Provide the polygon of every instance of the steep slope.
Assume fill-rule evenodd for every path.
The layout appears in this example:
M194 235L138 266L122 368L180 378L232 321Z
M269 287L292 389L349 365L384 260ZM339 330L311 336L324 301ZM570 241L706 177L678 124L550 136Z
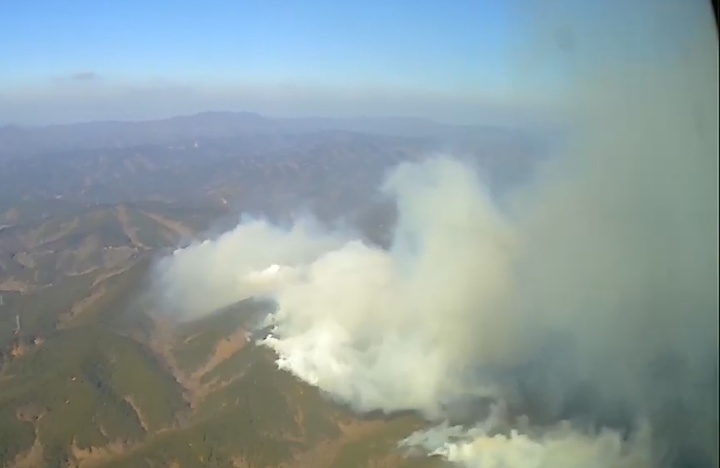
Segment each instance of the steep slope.
M134 302L146 279L147 263L139 262L117 274L77 284L77 291L64 291L84 312L69 316L60 312L68 307L47 309L38 324L28 321L19 335L13 335L0 376L0 466L172 466L326 466L365 466L370 459L393 466L400 461L394 443L422 424L410 415L393 418L360 418L275 366L275 355L268 349L256 346L248 333L272 309L267 303L249 300L227 307L200 321L180 325L151 317ZM43 288L30 296L56 304L51 295L56 288ZM93 294L101 285L103 294L92 300ZM31 330L44 330L43 334L25 334Z
M0 378L0 407L4 409L1 427L12 428L0 444L0 459L5 463L14 461L20 452L29 450L36 438L41 449L45 466L59 466L67 460L82 459L81 451L109 450L109 446L124 448L141 441L147 432L154 432L177 424L178 416L187 406L182 396L182 389L145 347L131 339L99 326L86 326L60 332L9 362ZM35 435L31 440L27 436L29 427ZM13 436L17 431L19 438Z
M350 466L370 460L398 460L394 443L422 424L410 415L386 420L382 418L359 419L348 409L333 403L317 391L275 367L273 352L247 341L244 327L264 313L263 305L249 301L224 310L203 321L158 332L151 347L100 324L83 324L55 333L51 338L30 347L21 355L12 357L0 377L0 426L4 431L0 443L0 466L22 466L23 461L35 456L45 466L171 466L256 466Z
M203 320L174 329L164 352L159 351L169 362L177 379L185 386L186 394L193 411L183 428L165 432L149 438L142 446L118 457L107 466L181 466L353 466L349 461L365 467L368 460L397 457L395 442L421 426L421 422L408 415L387 419L380 418L361 419L348 409L329 400L316 389L299 381L289 374L276 368L274 353L247 340L244 326L257 321L265 305L251 301L244 301Z

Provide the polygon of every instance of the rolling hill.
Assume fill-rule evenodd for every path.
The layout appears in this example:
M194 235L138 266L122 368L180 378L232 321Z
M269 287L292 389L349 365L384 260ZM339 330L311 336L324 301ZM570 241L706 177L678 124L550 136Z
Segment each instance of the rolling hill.
M170 310L161 315L144 296L154 260L180 246L221 232L245 215L287 220L312 212L324 223L352 225L371 241L385 246L396 212L375 190L387 170L399 162L425 156L440 147L439 135L461 135L469 131L415 122L376 122L276 121L255 116L217 113L158 122L81 124L66 127L0 128L0 433L0 467L178 467L215 466L354 467L438 466L436 459L404 459L395 444L424 423L412 414L360 416L277 368L271 350L256 346L248 333L272 305L252 300L240 302L193 323L175 323ZM527 141L511 132L496 132L482 145L461 138L467 159L510 184L524 177L534 156L525 151Z

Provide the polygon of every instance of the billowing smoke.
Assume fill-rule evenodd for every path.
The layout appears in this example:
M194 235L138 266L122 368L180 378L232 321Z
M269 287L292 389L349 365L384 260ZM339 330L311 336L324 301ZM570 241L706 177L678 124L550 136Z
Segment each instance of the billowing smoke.
M524 426L522 432L513 428L504 433L490 432L492 425L502 422L489 420L470 430L457 426L453 427L443 424L428 430L414 434L402 441L401 446L413 450L420 447L430 456L439 456L449 461L472 468L502 467L515 468L550 468L561 467L594 468L650 468L653 462L651 431L645 425L630 437L624 437L619 431L604 429L596 434L588 434L579 431L566 421L540 431Z
M157 271L155 289L175 316L184 320L194 319L241 299L263 294L274 289L273 285L288 272L288 267L306 264L316 259L319 255L342 245L342 236L324 232L311 220L304 220L288 228L274 226L263 220L247 219L234 229L212 240L207 240L188 248L176 250L172 255L162 260L156 267ZM278 259L283 263L283 269L275 264Z
M489 195L471 171L458 162L447 158L433 158L422 163L400 165L387 180L383 190L396 198L400 214L392 248L389 252L366 244L346 234L323 234L307 227L308 222L285 230L259 221L246 222L215 240L179 250L159 264L158 286L171 309L184 318L196 317L252 295L271 295L280 306L273 316L275 331L264 343L279 351L281 365L362 410L419 410L430 416L438 416L444 398L467 390L466 367L517 361L521 357L518 347L519 311L508 303L514 289L511 263L517 247L512 228L494 206Z
M279 309L269 318L273 333L261 342L278 352L278 365L361 411L417 410L430 419L452 419L433 429L414 435L402 443L468 466L599 467L688 466L717 466L718 286L718 109L717 38L702 29L662 59L622 63L605 60L606 73L579 70L571 92L576 127L564 150L540 170L533 184L515 192L501 208L472 169L447 156L401 165L391 172L381 190L396 199L399 215L390 250L370 246L346 233L328 233L306 224L284 229L261 222L244 223L218 239L179 251L160 264L158 282L160 293L189 319L249 296L260 295L275 299ZM472 424L453 425L458 406L464 415L474 414Z

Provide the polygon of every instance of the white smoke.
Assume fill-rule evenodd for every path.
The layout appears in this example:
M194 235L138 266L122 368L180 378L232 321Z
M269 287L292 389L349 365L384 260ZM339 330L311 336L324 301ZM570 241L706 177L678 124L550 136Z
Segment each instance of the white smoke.
M604 429L598 433L590 435L579 432L566 423L562 423L538 434L534 437L514 429L507 435L500 433L493 433L483 429L468 430L460 427L449 427L445 425L413 434L401 443L401 447L422 447L430 456L439 456L451 462L471 468L651 468L653 461L651 440L649 428L645 426L628 440L616 431Z
M433 159L423 163L400 166L388 180L385 190L396 195L401 212L393 248L388 252L353 240L337 250L329 251L307 266L296 280L277 290L274 296L280 308L274 317L276 327L266 343L280 353L282 366L362 410L381 409L387 411L413 409L437 416L443 397L457 391L463 366L506 358L516 347L509 317L513 310L504 304L511 289L512 230L493 208L486 193L467 169L451 159ZM507 309L507 320L492 319L502 309Z
M578 126L566 149L542 170L532 186L514 194L512 209L500 209L471 169L452 159L442 157L399 166L389 176L382 190L396 199L399 215L391 249L383 251L344 234L325 233L304 224L285 230L261 222L245 223L220 238L179 251L161 264L158 283L165 298L190 319L249 296L266 295L277 301L278 311L271 317L272 333L262 342L279 353L278 365L361 411L415 409L430 418L443 418L447 405L458 398L490 395L502 402L509 388L493 377L531 363L560 366L563 372L533 382L531 390L556 420L562 419L566 395L579 383L588 383L604 400L623 403L632 417L646 418L653 431L642 425L628 441L616 431L578 429L576 425L528 426L526 432L515 433L479 426L473 430L440 428L405 441L465 466L572 467L640 467L653 465L672 437L716 456L717 400L718 237L718 142L717 39L705 35L690 53L658 63L625 64L608 69L610 74L583 78L572 94ZM543 349L554 336L567 336L574 365L543 362ZM682 418L666 420L670 406L680 406ZM651 370L660 363L670 367L659 374Z
M175 311L179 310L183 317L194 317L253 295L269 295L277 301L278 311L273 315L274 333L263 342L278 351L280 365L361 410L419 410L430 416L438 416L443 399L468 389L461 387L464 367L506 361L518 350L516 327L512 323L516 309L506 304L513 290L511 264L515 248L512 228L495 208L487 192L468 168L450 158L435 158L422 163L400 165L387 180L384 191L395 196L401 212L392 251L386 251L340 235L318 233L315 238L304 226L283 230L258 221L242 224L222 237L180 250L159 264L159 285ZM495 319L502 310L505 320Z
M237 227L213 240L207 240L183 249L178 249L170 256L163 259L156 267L154 289L161 294L167 308L177 317L187 320L197 318L219 308L233 303L239 300L271 291L291 272L288 267L307 264L324 252L342 245L342 235L327 233L308 220L302 220L289 228L274 226L263 220L246 220Z

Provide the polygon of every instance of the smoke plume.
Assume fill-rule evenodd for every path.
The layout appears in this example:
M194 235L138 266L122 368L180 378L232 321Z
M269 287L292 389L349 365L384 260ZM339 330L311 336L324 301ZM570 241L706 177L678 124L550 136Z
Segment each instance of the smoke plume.
M279 308L269 319L273 332L261 342L278 352L278 365L360 411L416 410L431 420L451 420L433 429L413 435L402 443L468 466L598 467L691 466L717 466L718 284L718 143L717 38L703 30L682 43L688 48L659 60L619 63L606 59L603 67L579 67L570 93L575 127L563 150L540 170L532 184L515 191L501 208L476 173L451 157L436 157L395 167L381 189L396 200L399 214L391 248L383 249L364 243L348 233L329 233L305 223L285 229L257 221L244 223L221 237L176 252L158 266L158 291L189 320L238 300L257 295L273 298ZM478 410L472 425L455 426L452 415L462 406Z

